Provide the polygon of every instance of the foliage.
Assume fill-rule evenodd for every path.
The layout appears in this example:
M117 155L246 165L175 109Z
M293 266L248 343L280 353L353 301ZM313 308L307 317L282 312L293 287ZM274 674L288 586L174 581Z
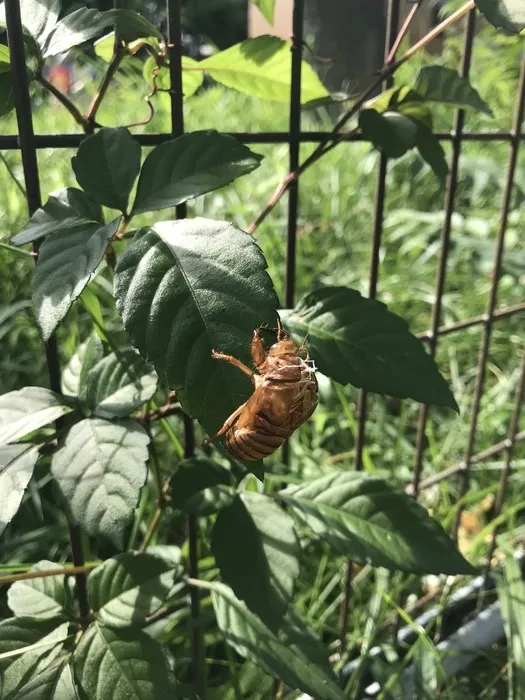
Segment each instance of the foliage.
M211 357L214 348L249 363L250 335L260 326L269 342L277 324L279 273L270 232L257 242L243 231L243 202L233 224L220 187L252 197L249 174L274 167L233 137L214 131L196 130L155 147L142 159L141 147L125 126L98 128L97 110L82 112L66 97L66 107L87 135L50 197L11 241L18 246L32 243L39 254L32 280L36 319L45 341L57 337L69 361L62 377L62 395L30 384L0 397L2 448L0 525L23 559L39 558L26 579L22 576L9 588L7 603L13 616L0 623L0 662L2 693L7 698L107 697L159 698L218 692L218 697L264 696L268 676L320 698L344 698L323 642L335 636L326 623L335 608L331 595L341 576L329 572L335 584L327 583L323 566L347 558L395 581L398 572L469 575L474 571L434 517L412 499L364 452L367 474L352 472L339 456L355 428L346 385L457 410L460 403L452 393L459 383L452 370L453 387L438 371L455 360L436 363L399 314L407 297L391 298L390 308L350 287L352 274L330 280L321 267L348 248L341 230L338 248L319 261L319 242L312 255L318 271L298 269L304 298L280 316L298 342L304 339L318 368L322 408L291 443L295 466L285 470L274 458L263 465L237 462L222 447L193 450L192 416L206 432L213 433L253 390L244 375ZM434 103L465 106L490 119L489 106L471 84L448 67L432 66L366 105L356 120L364 138L390 158L400 158L414 146L441 179L446 173L446 157L433 132ZM113 71L145 47L151 57L147 72L158 71L160 84L168 72L166 47L158 30L131 9L100 12L83 7L63 16L57 3L49 0L44 14L25 12L25 25L36 47L35 81L42 82L42 63L58 49L69 49L114 28L121 39L106 71ZM289 45L265 36L236 45L198 63L185 62L185 72L205 73L220 83L261 99L288 99L290 87ZM399 237L411 256L431 256L439 217L418 222L416 211L386 220L387 247ZM47 557L19 537L17 528L28 507L40 512L51 542ZM208 216L160 221L155 213L205 196ZM436 692L442 678L424 643L412 651L421 676L431 673ZM306 63L303 69L303 104L328 95ZM392 432L378 428L382 465L397 464L404 447L391 449ZM64 543L67 519L75 564L94 559L72 579L66 569L46 576L70 556ZM409 168L424 167L410 155L392 166L391 177L405 180ZM205 690L204 642L217 662ZM326 562L312 578L312 549ZM400 232L415 222L423 230L413 237ZM327 418L328 412L341 426L335 435ZM221 686L221 663L228 665L229 675ZM326 603L328 613L321 622L316 614ZM113 97L105 89L97 93L102 102ZM441 446L432 434L437 463ZM499 12L507 12L512 3L498 3ZM74 174L81 189L68 187ZM445 431L452 418L443 410ZM199 214L202 198L190 205ZM302 581L316 579L310 592ZM182 622L191 616L191 634ZM189 637L192 669L187 663ZM325 460L327 449L338 459Z

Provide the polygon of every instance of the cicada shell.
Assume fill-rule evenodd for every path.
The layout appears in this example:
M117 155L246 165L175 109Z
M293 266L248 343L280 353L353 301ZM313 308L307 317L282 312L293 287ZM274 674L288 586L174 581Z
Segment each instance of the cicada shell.
M252 359L256 370L252 370L232 356L213 351L213 357L230 363L249 376L254 384L254 392L247 401L233 412L215 436L208 438L205 445L222 436L226 448L230 454L243 461L262 459L276 451L313 413L318 403L318 385L315 375L315 367L304 347L299 347L279 325L276 343L266 350L258 330L254 331L251 346Z

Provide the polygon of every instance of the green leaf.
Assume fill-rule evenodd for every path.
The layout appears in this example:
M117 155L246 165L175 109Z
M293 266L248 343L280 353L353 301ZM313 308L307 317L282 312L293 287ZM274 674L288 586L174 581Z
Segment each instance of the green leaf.
M146 462L148 455L147 447L149 439L145 431L134 421L111 422L98 418L81 420L69 430L60 448L53 456L51 470L68 504L73 515L92 537L102 536L111 539L118 547L122 544L125 530L131 519L147 475Z
M392 312L381 302L364 298L357 291L343 287L324 287L306 295L293 310L283 315L283 323L301 341L308 332L308 344L311 355L322 373L343 384L349 383L356 387L401 398L412 398L419 402L445 406L458 410L455 400L447 384L439 372L433 358L426 352L422 343L410 333L407 322Z
M318 535L325 539L341 553L350 557L353 561L391 569L417 573L472 574L474 570L458 551L453 542L445 533L439 524L427 514L426 510L402 491L397 490L382 479L368 477L357 473L343 472L324 476L302 485L293 485L280 492L280 496L290 509Z
M53 630L57 625L56 620L52 619L44 620L38 620L31 617L12 617L0 621L0 658L0 670L5 668L19 657L25 648L34 645Z
M130 551L107 560L91 572L88 579L88 590L90 602L99 620L104 624L115 627L142 626L148 617L161 607L183 571L180 562L180 550L176 547L162 547L156 554L154 550L142 553Z
M171 506L188 513L208 514L228 505L235 499L235 490L229 485L233 482L231 472L223 466L210 459L197 457L181 461L170 483L171 491Z
M111 32L111 33L94 42L93 47L95 54L108 64L113 56L115 43L115 32ZM149 57L146 62L150 60Z
M88 339L80 345L75 353L70 359L63 371L61 376L62 382L62 393L67 396L75 397L80 395L82 399L83 388L85 391L85 386L88 374L91 368L101 360L103 356L103 346L97 333L92 333Z
M246 94L262 98L288 102L290 98L291 82L291 43L272 36L262 36L243 41L200 62L200 66L216 81ZM305 104L313 100L329 97L329 92L325 89L314 70L303 60L301 82L301 103Z
M74 676L88 700L146 700L172 700L175 696L175 682L162 649L157 642L139 630L120 630L102 626L94 622L84 633L73 655Z
M245 604L237 599L229 587L219 583L205 584L212 592L212 598L218 624L227 641L241 656L251 659L271 675L282 680L292 689L299 689L323 700L342 700L345 696L336 683L335 677L316 665L296 646L291 648L270 631L254 614L249 611Z
M87 406L99 416L104 418L121 417L127 416L154 396L157 386L157 375L144 361L140 355L132 349L128 348L109 355L100 360L89 372L84 400Z
M266 269L264 256L252 237L227 223L195 218L190 220L162 222L138 232L129 248L119 257L115 277L115 293L118 309L134 343L145 359L153 362L162 381L175 391L184 408L190 415L199 419L208 432L215 431L231 413L249 397L253 390L250 380L239 370L212 358L213 348L232 354L250 365L250 344L253 330L261 326L276 327L277 298Z
M275 0L251 0L251 3L257 7L263 15L269 24L273 26L274 20L275 4Z
M0 74L0 118L10 113L14 108L14 104L12 92L12 77L10 72L3 70ZM5 63L0 65L5 66Z
M38 447L29 445L10 445L0 447L0 536L17 513L25 491L31 477L38 458Z
M505 548L505 556L503 570L503 577L497 577L497 589L509 652L510 662L508 668L509 684L509 700L523 700L525 696L525 587L520 567L511 550Z
M58 19L61 9L61 4L60 0L23 0L20 5L22 24L36 41L41 50L43 50L49 37L58 21Z
M518 33L525 29L525 6L522 0L474 0L476 6L489 22L497 28L502 28L512 33Z
M230 506L220 511L213 529L211 547L224 582L231 586L236 596L273 631L277 631L293 593L295 580L299 573L299 560L300 548L293 521L270 497L260 493L246 492L239 495Z
M374 109L365 109L359 113L359 125L364 139L369 141L380 151L388 157L397 158L404 154L416 144L417 126L412 119L398 112L387 111L381 114Z
M323 670L326 675L333 677L333 672L329 662L327 649L322 642L319 636L309 627L307 622L294 607L290 606L282 622L279 632L279 638L286 647L292 650L296 650L303 655L315 666Z
M106 225L89 224L82 228L77 228L73 231L62 231L46 237L39 250L38 260L33 277L33 303L36 308L36 317L45 341L47 341L67 314L73 303L80 295L89 282L93 274L103 258L108 243L118 229L120 217Z
M436 65L423 67L418 74L413 88L424 100L444 104L449 104L467 108L471 108L492 116L490 108L467 79L462 77L454 70L443 66Z
M127 43L146 37L154 37L160 41L165 40L159 29L142 15L135 11L130 9L115 9L107 12L114 17L116 32L121 40Z
M114 20L112 13L103 12L85 7L80 7L62 18L56 25L42 49L43 57L48 58L65 52L99 35L107 27L113 24Z
M43 387L26 387L20 390L10 392L0 396L0 446L14 442L39 429L51 423L72 410L70 406L65 405L60 396Z
M126 213L129 195L140 168L141 147L139 143L132 137L127 129L123 127L118 128L102 128L96 133L83 140L76 154L72 159L72 165L78 184L100 204Z
M202 84L204 79L204 72L201 68L201 63L187 56L182 56L182 71L183 93L185 98L193 95ZM167 64L158 69L156 83L158 88L164 90L171 90L171 84L169 68ZM151 56L144 62L143 71L143 75L149 84L153 86L153 71L158 68L155 59Z
M17 617L32 617L42 619L54 618L65 613L68 606L68 595L64 584L65 579L64 575L58 575L18 581L12 584L8 591L8 606ZM42 571L60 568L59 564L47 560L43 560L32 566L31 571Z
M79 228L85 229L87 225L103 223L102 210L99 204L94 203L84 192L75 188L64 188L51 194L46 204L35 212L24 229L12 239L12 244L19 245L38 240L49 234L64 231L72 232Z
M66 659L59 658L42 668L37 667L33 673L29 673L5 700L76 700L77 697L74 685L71 671Z
M2 44L0 47L0 73L9 72L10 70L10 55L9 48Z
M67 638L69 623L65 622L57 627L39 641L37 647L27 651L10 664L3 676L2 696L3 700L54 700L53 695L43 695L49 691L50 676L55 677L61 667L55 664L57 658L62 651L63 643ZM53 667L53 672L48 673L48 669Z
M235 179L252 171L259 165L262 157L252 152L235 138L213 131L198 131L187 134L158 146L148 155L142 167L137 188L137 192L132 212L134 214L171 207L226 185Z
M71 667L67 658L63 663L57 677L50 700L78 700L78 696ZM34 699L29 697L25 700L40 700L36 695Z
M445 153L438 138L424 125L420 123L418 129L416 140L416 146L422 158L428 164L439 179L444 180L448 173L448 165L446 160Z

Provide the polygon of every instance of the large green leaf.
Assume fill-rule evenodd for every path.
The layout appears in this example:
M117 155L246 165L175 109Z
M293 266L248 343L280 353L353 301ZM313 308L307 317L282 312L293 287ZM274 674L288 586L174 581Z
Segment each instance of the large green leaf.
M16 688L15 694L3 699L6 700L78 700L71 669L68 663L68 659L62 657L55 660L50 664L41 669L36 669L34 673L24 680L22 684Z
M156 548L144 553L129 551L107 560L91 572L88 579L88 592L91 605L99 620L106 625L117 627L142 626L149 615L157 611L163 604L182 572L180 561L181 556L179 548L173 546Z
M79 345L76 352L71 357L64 369L61 376L62 386L62 393L67 396L75 397L82 394L82 387L86 382L90 369L101 360L103 356L103 347L99 337L96 333L92 333L92 335L84 342Z
M274 20L275 0L250 0L252 4L256 6L260 11L268 22L273 26Z
M72 166L78 182L85 191L101 204L126 213L130 191L140 169L141 148L137 140L132 137L127 129L123 127L118 128L103 128L96 133L83 140L76 154L72 159Z
M0 396L0 445L11 443L51 423L72 410L70 406L66 405L60 396L45 388L29 386L17 391L13 391Z
M103 223L102 212L100 205L95 203L82 191L75 188L64 188L51 194L46 204L35 212L24 229L11 240L13 244L20 245L41 239L48 234L63 231L74 232L77 228L85 229L90 225Z
M86 698L90 700L156 700L172 700L175 696L175 682L164 653L158 643L139 630L119 630L93 623L84 633L73 655L74 675Z
M273 631L277 631L293 593L295 580L299 573L299 559L300 549L293 520L267 495L251 492L240 493L230 506L220 511L213 529L211 547L224 582L231 586L236 596Z
M17 617L32 617L42 619L54 618L66 612L68 605L68 596L64 581L64 575L58 575L17 581L10 586L8 593L8 606ZM59 564L43 560L32 566L31 571L42 571L60 568Z
M66 15L58 22L49 36L42 50L44 58L63 53L76 46L100 35L105 28L114 23L114 18L112 13L100 11L86 7L81 7Z
M262 36L243 41L200 62L199 66L218 82L246 94L273 100L290 101L291 77L291 43L272 36ZM329 93L324 87L313 69L303 60L301 83L301 100L302 104L329 97Z
M298 339L303 339L308 333L308 346L311 354L321 372L341 383L349 384L374 392L402 398L410 397L423 403L442 405L458 410L455 400L446 382L440 374L433 358L426 352L422 343L410 333L407 322L392 312L381 302L364 298L357 291L343 287L324 287L306 295L292 311L283 314L283 322Z
M57 624L55 619L40 620L30 617L12 617L0 621L0 658L0 670L5 668L11 663L18 658L25 648L31 646L36 643L56 628Z
M49 37L57 23L61 8L61 0L23 0L20 5L22 23L25 28L37 43L40 49L43 50Z
M213 131L197 131L179 137L156 147L147 157L142 167L132 214L167 208L178 204L224 186L235 179L252 171L259 165L262 156L255 154L233 137Z
M12 91L12 79L10 63L10 56L8 47L0 44L0 117L5 116L13 110L14 106Z
M237 369L213 359L211 353L214 348L231 354L250 364L250 343L253 330L261 326L276 327L277 298L266 269L264 256L252 237L227 223L195 218L191 220L164 222L138 232L130 246L118 261L115 277L115 292L118 308L125 327L144 358L153 362L161 379L174 390L186 411L201 421L208 432L215 431L222 423L254 391L249 379Z
M437 136L426 126L426 125L419 123L416 141L416 146L422 158L426 161L439 179L444 180L449 172L444 150Z
M312 628L308 626L308 621L300 614L296 608L289 606L289 607L279 629L279 638L283 644L292 650L297 650L309 660L316 667L323 670L328 676L333 677L333 672L328 657L328 650L318 635Z
M400 157L416 144L417 124L409 117L398 112L388 111L380 113L373 109L366 109L359 112L359 125L364 139L370 142L386 156L394 158Z
M439 65L423 67L418 74L413 88L424 100L446 104L450 104L475 109L491 116L492 112L489 107L476 90L467 79L460 76L455 70Z
M148 20L142 15L135 11L130 9L122 8L108 11L114 18L116 31L120 39L127 43L146 37L154 37L162 42L164 37L157 27Z
M188 513L197 513L202 515L217 511L231 503L235 497L235 491L231 484L233 479L231 471L211 459L196 457L182 461L178 466L177 470L170 482L171 490L171 505L175 508L182 510Z
M337 684L333 674L328 674L325 669L314 664L310 655L306 655L297 646L284 643L265 626L246 606L243 602L237 599L229 587L219 583L205 585L212 591L212 598L218 624L228 643L242 656L250 659L257 663L268 673L284 681L290 688L303 690L322 700L341 700L345 697Z
M109 538L118 546L122 545L125 530L132 516L147 475L146 462L148 455L147 447L149 439L145 431L134 421L111 422L98 418L81 420L69 430L59 450L52 456L52 473L69 505L73 515L92 537L103 536Z
M522 0L474 0L477 7L487 20L496 27L505 29L510 32L514 33L518 33L525 29L525 5Z
M78 383L78 397L81 404L85 404L87 395L89 374L92 368L102 360L104 355L104 346L99 336L95 330L91 335L87 342L86 348L83 356ZM84 300L87 289L83 293ZM94 297L97 304L98 300Z
M38 447L29 445L9 445L0 447L0 536L8 524L16 514L38 458Z
M65 621L44 637L40 639L37 646L29 650L12 662L3 675L2 694L2 700L51 700L55 700L52 695L43 695L49 691L49 674L45 671L53 666L58 675L59 666L54 666L68 634L69 623ZM57 696L56 700L60 700Z
M280 492L280 496L292 511L321 537L331 543L339 552L348 556L354 561L391 569L419 573L471 574L474 570L462 556L437 522L429 516L425 509L403 492L394 488L382 479L368 477L357 473L344 472L327 475L304 484L291 486Z
M39 250L38 260L33 277L33 302L37 311L36 315L44 340L47 341L67 314L72 305L87 285L103 257L109 241L118 229L120 217L106 225L90 224L72 231L63 231L47 236Z
M84 401L97 415L106 418L127 416L154 396L157 386L157 375L144 361L140 355L132 349L128 348L111 354L103 358L89 371Z

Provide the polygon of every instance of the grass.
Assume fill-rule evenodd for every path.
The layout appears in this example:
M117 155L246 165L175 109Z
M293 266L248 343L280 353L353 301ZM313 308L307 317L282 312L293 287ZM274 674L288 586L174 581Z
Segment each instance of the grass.
M340 145L301 178L297 265L297 296L319 284L349 285L367 294L377 157L365 143ZM413 153L388 166L378 297L406 319L415 333L430 328L443 213L444 188ZM492 280L491 271L500 213L508 144L464 142L441 322L447 325L485 312ZM321 406L293 440L291 468L274 459L268 483L313 477L335 470L354 468L357 391L321 378ZM46 385L43 350L29 304L32 259L5 247L0 248L0 335L4 349L0 365L1 392L32 384ZM441 338L437 357L441 370L450 381L461 411L460 416L431 408L423 466L425 477L459 462L464 456L470 423L481 331L479 327ZM406 482L412 478L419 406L411 401L399 402L372 395L369 405L364 465L367 472ZM523 317L517 316L499 322L494 326L475 448L481 450L505 438L516 387L520 352L523 347ZM519 64L517 43L485 29L476 40L472 82L494 110L494 118L468 113L466 130L510 128ZM43 465L36 476L38 485L29 492L1 559L6 563L65 558L68 548L62 516L54 504L47 466ZM189 214L229 220L242 228L250 225L287 171L286 145L257 145L252 148L265 156L260 169L229 187L189 203ZM219 128L223 131L287 130L287 105L265 102L218 87L210 87L185 103L186 129ZM337 649L339 606L343 595L341 581L344 561L322 543L310 542L306 550L296 604L333 651ZM525 266L521 232L525 223L525 163L518 163L497 306L522 303ZM353 650L365 631L376 640L389 640L392 632L379 630L396 612L383 602L375 612L369 606L376 587L375 574L365 567L353 582L348 647ZM120 76L99 115L103 125L121 125L138 120L146 109L136 100L143 83L130 68ZM286 202L284 198L255 234L267 258L271 276L282 299L285 261ZM0 240L7 242L26 220L26 201L1 162L0 214L3 225ZM75 182L69 163L72 150L46 149L38 152L43 199L52 191ZM504 458L498 454L491 462L476 466L465 503L472 512L488 493L495 493ZM500 524L509 531L521 528L524 452L523 443L516 449L516 465ZM34 115L36 133L77 132L73 120L58 104L38 95ZM450 528L457 500L456 481L447 481L423 493L423 502ZM403 605L430 589L432 579L393 575L389 579L389 596ZM58 337L64 362L73 353L88 324L84 311L75 307ZM221 646L210 616L207 623L211 672L219 683ZM169 110L164 96L159 99L155 118L145 131L170 131ZM478 685L461 681L450 685L447 697L477 697ZM239 671L239 682L257 689L262 681L259 671L245 663ZM304 130L329 128L328 115L307 113L304 117ZM441 107L436 108L436 128L447 130L452 126L453 110ZM450 66L457 65L460 41L454 38L449 41L442 59ZM484 671L497 688L503 663L497 653ZM158 537L171 542L181 523L175 517L166 521ZM23 179L19 152L2 154L20 183ZM481 562L487 545L484 537L474 538L468 555ZM93 287L102 299L109 299L105 271ZM84 67L88 87L103 67L86 63ZM177 626L165 633L174 645L185 645ZM17 131L13 115L3 120L4 134ZM82 106L88 104L89 87L73 96ZM415 67L404 67L400 80L412 80ZM159 450L165 455L172 448L159 436ZM303 159L311 150L311 144L301 147ZM171 426L180 437L180 427L174 418ZM257 697L269 697L263 685ZM205 542L209 525L202 523ZM487 516L480 512L480 528Z

